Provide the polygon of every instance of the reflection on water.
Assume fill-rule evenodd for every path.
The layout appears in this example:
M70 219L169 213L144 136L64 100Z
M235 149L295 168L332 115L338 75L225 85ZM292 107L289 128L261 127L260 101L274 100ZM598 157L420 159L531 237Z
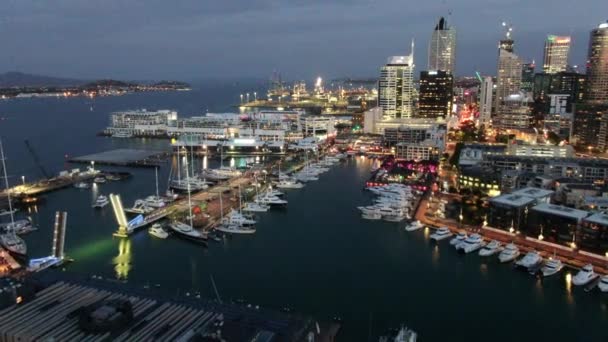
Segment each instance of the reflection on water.
M434 266L438 266L439 262L439 257L440 255L439 250L439 246L438 244L434 244L432 252L432 257L431 259Z
M92 199L91 198L91 203L94 204L99 194L99 186L97 183L93 183L91 189L92 189L91 193Z
M191 289L199 289L198 280L198 273L197 269L198 264L195 258L191 256L190 261L191 271L190 273L192 277L191 278Z
M536 279L534 288L537 295L542 298L543 294L543 281L542 277L535 277Z
M114 267L117 279L127 279L129 272L131 268L131 261L132 257L131 252L131 243L130 239L126 238L119 239L118 251L118 255L113 259Z
M430 233L430 229L427 225L424 229L424 237L425 241L428 241L429 239Z
M208 167L208 158L209 157L205 156L203 158L203 169L207 169Z
M236 165L235 159L233 156L230 160L230 167L234 168Z
M484 262L483 261L480 265L480 273L483 275L481 276L487 277L488 275L488 265Z
M565 277L566 287L566 299L569 305L571 305L575 302L574 301L572 294L572 274L569 272L567 272Z

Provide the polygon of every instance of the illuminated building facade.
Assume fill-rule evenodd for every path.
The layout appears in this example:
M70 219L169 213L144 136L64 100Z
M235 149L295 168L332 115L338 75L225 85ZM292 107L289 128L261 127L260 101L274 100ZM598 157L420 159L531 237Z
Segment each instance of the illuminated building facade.
M517 55L513 53L513 41L509 39L507 45L503 39L500 45L499 51L497 76L496 80L495 107L497 113L500 114L503 101L509 96L520 92L522 77L522 64L521 59Z
M479 109L479 124L487 127L491 126L492 122L492 109L493 103L494 83L492 77L486 76L488 77L484 77L480 86Z
M560 72L565 72L567 69L571 37L567 36L563 36L549 35L545 41L543 71L548 74L552 74Z
M526 63L522 64L522 70L521 85L520 89L523 91L528 92L532 92L534 88L535 66L535 62L530 62L532 63Z
M596 104L608 104L608 22L600 24L597 29L591 30L589 45L587 67L587 71L588 85L586 94L586 98L588 102Z
M428 70L439 70L444 71L450 74L454 74L456 41L456 33L453 27L448 26L447 20L443 17L441 17L434 30L429 45Z
M412 43L412 52L407 56L394 56L389 58L387 64L382 67L379 80L378 99L378 103L383 113L383 119L389 120L396 119L408 118L412 117L413 111L414 90L413 77L414 66L413 49Z
M450 114L453 100L453 77L449 72L438 70L436 71L422 71L420 75L420 86L418 108L418 112L416 116L422 118L445 118Z

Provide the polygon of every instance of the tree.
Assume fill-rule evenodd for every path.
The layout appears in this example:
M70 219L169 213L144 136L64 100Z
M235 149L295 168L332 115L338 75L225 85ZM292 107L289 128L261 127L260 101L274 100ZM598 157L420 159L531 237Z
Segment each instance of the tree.
M558 145L561 141L561 139L559 135L552 131L549 131L547 135L547 139L550 143L554 145Z

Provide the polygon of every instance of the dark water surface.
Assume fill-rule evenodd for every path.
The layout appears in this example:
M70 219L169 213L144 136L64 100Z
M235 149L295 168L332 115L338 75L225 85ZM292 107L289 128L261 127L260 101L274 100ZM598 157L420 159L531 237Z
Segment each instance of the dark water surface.
M237 236L222 243L211 243L208 249L173 238L158 240L141 231L127 240L112 239L111 233L117 228L110 206L97 212L90 207L96 193L120 193L126 206L138 198L154 192L154 171L150 169L129 169L135 175L129 180L104 184L89 190L67 189L46 195L46 201L31 214L41 229L26 237L31 257L49 255L53 215L56 210L68 210L67 254L77 260L65 271L123 278L136 285L158 284L169 293L201 292L204 297L214 297L209 275L213 276L223 299L243 299L254 304L277 308L289 306L297 311L323 318L339 315L345 320L342 341L366 341L370 328L373 336L384 329L404 322L419 332L423 341L604 341L608 339L606 296L569 287L564 273L542 281L497 262L496 258L482 259L475 255L459 256L446 240L438 245L431 244L425 231L406 233L403 224L366 221L360 219L355 206L371 202L371 195L361 190L371 167L371 161L357 158L337 166L301 190L287 190L288 209L258 215L258 232L251 236ZM157 109L175 109L188 116L210 111L229 111L241 92L259 90L255 85L202 85L191 92L142 94L95 99L37 99L0 101L0 132L7 152L11 182L18 183L22 174L28 179L41 177L22 141L29 138L46 168L55 173L63 168L65 155L74 156L123 147L148 148L167 148L167 140L127 140L95 137L95 133L107 125L109 113L114 110L142 108ZM166 186L168 166L161 169L161 189Z

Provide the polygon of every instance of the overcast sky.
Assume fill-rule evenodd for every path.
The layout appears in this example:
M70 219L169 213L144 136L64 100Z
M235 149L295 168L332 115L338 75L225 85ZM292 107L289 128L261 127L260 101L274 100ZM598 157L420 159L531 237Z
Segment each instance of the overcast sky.
M288 79L312 79L318 75L329 77L374 77L388 56L409 53L410 39L416 39L415 60L417 71L425 70L427 45L437 18L452 11L449 23L457 29L457 75L463 75L478 70L485 74L495 74L497 40L503 37L502 20L513 23L516 52L525 59L534 59L541 65L544 38L548 33L572 35L571 64L583 64L586 54L589 31L608 18L608 0L419 0L89 0L0 0L0 72L17 70L24 72L78 78L156 79L163 78L188 80L210 78L268 77L277 69Z

